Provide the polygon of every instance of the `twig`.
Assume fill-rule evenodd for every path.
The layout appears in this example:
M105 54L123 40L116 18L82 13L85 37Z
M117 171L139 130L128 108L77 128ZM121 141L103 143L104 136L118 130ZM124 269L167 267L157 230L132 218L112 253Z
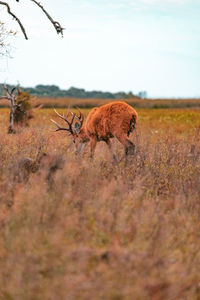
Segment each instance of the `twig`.
M62 38L63 37L63 33L64 29L60 24L59 22L53 20L53 19L45 9L38 1L34 0L29 0L35 3L44 13L53 25L57 33L57 34L61 34ZM16 15L12 13L10 7L7 2L0 1L0 5L3 5L7 7L7 11L18 23L20 27L22 32L23 32L25 39L28 40L28 37L26 33L25 29L20 20ZM19 0L15 0L18 2L19 2Z
M0 5L3 5L7 7L7 11L9 15L10 14L18 23L20 27L22 32L23 32L25 39L28 40L28 38L24 27L18 17L11 12L10 7L8 4L8 3L0 1ZM19 0L15 0L17 1Z
M32 1L41 8L44 13L53 25L57 33L57 34L61 34L63 37L63 32L64 28L62 27L61 26L59 22L53 20L53 19L49 14L39 2L35 0L30 0Z
M10 102L10 98L6 96L0 96L0 100L4 100L2 99L6 100L9 100Z

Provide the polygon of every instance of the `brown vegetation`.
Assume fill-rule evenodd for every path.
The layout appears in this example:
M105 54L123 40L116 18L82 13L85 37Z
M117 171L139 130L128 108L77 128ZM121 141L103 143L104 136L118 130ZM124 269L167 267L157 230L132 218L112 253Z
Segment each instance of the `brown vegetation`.
M136 108L192 108L200 108L200 99L151 99L129 98L125 100L127 103ZM100 106L104 104L108 103L112 100L110 99L90 99L68 98L51 98L46 97L42 98L37 98L36 100L36 104L43 104L44 109L45 108L51 108L55 107L59 108L64 108L69 105L72 107L76 107L77 106L81 108L91 108L96 106ZM6 107L7 103L2 101L0 103L0 107ZM119 99L119 101L121 101L125 99L120 99Z
M136 152L125 167L123 160L114 166L104 143L99 143L96 150L97 154L92 161L88 158L88 148L82 156L74 156L70 138L64 133L52 133L53 127L48 120L54 116L53 110L38 110L35 117L31 122L31 127L22 129L14 136L7 135L7 129L5 123L9 113L7 109L1 109L0 114L0 254L0 299L10 300L45 299L140 299L166 300L177 299L200 299L200 277L199 273L200 259L200 116L199 110L156 110L138 109L139 120L137 129L130 138L136 145ZM20 162L27 158L36 164L36 169L28 169L28 176L19 180L15 175L20 173L24 167ZM112 142L118 157L123 157L123 147L117 141Z
M29 120L33 118L33 97L27 92L23 92L25 91L18 90L17 96L16 99L16 108L14 114L14 124L17 124L23 126L28 126L29 124Z

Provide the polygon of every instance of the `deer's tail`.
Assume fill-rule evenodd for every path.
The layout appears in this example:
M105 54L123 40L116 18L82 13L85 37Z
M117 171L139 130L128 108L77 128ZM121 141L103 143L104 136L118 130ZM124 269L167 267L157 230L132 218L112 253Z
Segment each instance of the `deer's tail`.
M129 126L128 134L127 135L129 136L131 132L135 129L135 125L137 121L137 116L136 115L132 115L132 117L130 121Z

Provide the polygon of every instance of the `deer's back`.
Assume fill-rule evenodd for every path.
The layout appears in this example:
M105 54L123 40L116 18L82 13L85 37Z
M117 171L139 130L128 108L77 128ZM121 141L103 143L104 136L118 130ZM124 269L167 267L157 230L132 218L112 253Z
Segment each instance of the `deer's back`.
M95 136L103 138L108 138L122 134L127 134L130 129L130 123L133 118L136 124L138 118L137 113L132 107L124 102L112 102L97 108L92 109L87 118L85 124L85 126L88 136Z

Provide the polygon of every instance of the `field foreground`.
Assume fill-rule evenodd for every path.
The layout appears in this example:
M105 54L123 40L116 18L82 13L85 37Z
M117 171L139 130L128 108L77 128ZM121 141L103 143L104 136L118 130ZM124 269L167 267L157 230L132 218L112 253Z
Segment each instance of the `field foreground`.
M5 300L102 299L116 300L125 299L143 300L200 299L200 114L200 110L163 109L138 109L139 121L137 129L130 137L136 145L136 152L126 165L123 159L123 149L117 141L113 140L113 146L120 162L114 165L106 146L99 142L93 161L88 158L88 147L83 155L75 156L70 139L63 133L53 133L54 125L48 120L55 116L51 109L38 110L29 128L19 128L17 135L7 135L8 109L0 109L0 291L0 298Z

